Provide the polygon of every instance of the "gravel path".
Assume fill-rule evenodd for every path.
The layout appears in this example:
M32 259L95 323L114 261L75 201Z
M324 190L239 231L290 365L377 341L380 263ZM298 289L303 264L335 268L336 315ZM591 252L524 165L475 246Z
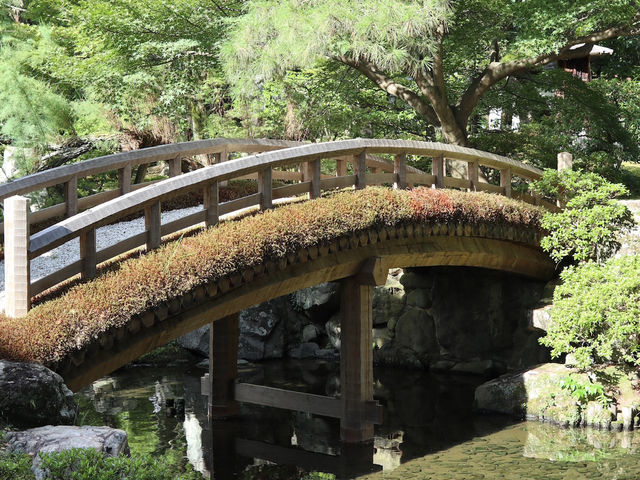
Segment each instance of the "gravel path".
M31 282L35 281L79 260L80 256L79 249L79 239L76 238L34 259L30 264ZM141 233L145 230L145 219L141 218L106 226L96 229L96 242L98 250L118 242L136 234ZM162 212L162 223L168 223L201 210L202 206L196 206L183 209ZM4 308L5 281L4 276L4 259L0 263L0 308Z

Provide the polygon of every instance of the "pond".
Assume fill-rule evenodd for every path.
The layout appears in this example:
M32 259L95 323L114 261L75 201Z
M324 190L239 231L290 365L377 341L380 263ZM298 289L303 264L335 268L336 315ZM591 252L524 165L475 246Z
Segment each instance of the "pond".
M533 422L516 422L506 417L475 414L472 409L474 388L483 380L476 377L432 375L427 372L385 368L374 369L375 396L385 408L384 424L376 426L374 444L355 447L343 446L339 441L339 421L281 409L242 405L240 417L211 424L207 421L206 397L200 395L200 377L207 371L193 361L183 360L164 367L137 365L122 369L98 381L77 395L81 408L81 424L108 425L126 430L132 451L171 456L178 462L188 462L206 478L227 479L277 478L282 479L312 478L421 479L640 479L640 434L633 432L605 432L581 429L564 429ZM339 366L336 362L310 361L273 361L260 364L243 364L239 366L241 381L334 396L339 388Z

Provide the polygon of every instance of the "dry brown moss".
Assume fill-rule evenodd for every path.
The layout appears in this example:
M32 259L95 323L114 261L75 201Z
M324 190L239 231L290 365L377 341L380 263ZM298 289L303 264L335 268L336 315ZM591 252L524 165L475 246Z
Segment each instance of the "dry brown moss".
M541 209L496 195L421 188L405 191L376 188L369 188L361 191L340 193L329 197L279 208L251 217L217 226L194 236L168 243L145 255L122 262L119 267L89 282L74 286L58 298L36 306L23 318L13 320L0 315L0 358L52 364L97 339L101 333L126 324L132 317L195 288L233 273L296 252L302 248L327 243L344 235L373 228L411 223L458 222L467 224L488 223L512 225L521 228L538 229Z

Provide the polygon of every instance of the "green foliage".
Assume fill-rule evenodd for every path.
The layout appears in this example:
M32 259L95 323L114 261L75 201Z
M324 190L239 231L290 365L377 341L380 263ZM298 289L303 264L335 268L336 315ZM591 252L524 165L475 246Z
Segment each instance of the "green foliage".
M166 455L157 456L132 454L132 456L105 457L94 449L74 449L57 453L41 453L42 467L47 473L45 477L49 480L200 480L202 476L193 470L189 463L177 464ZM29 455L13 453L9 454L0 452L0 479L23 480L31 480L35 478L31 471L32 459Z
M562 389L567 390L570 394L580 405L584 406L591 401L597 401L606 407L611 403L611 400L606 393L605 388L601 383L588 381L584 382L578 377L570 374L563 378L560 385Z
M623 185L613 184L596 174L570 170L560 171L549 169L544 172L542 179L534 183L534 189L540 194L560 199L566 206L562 211L545 213L541 225L550 233L541 240L541 245L557 262L568 256L578 261L594 260L600 262L612 256L620 247L617 236L634 225L633 216L627 207L615 201L615 197L624 196L628 192Z
M252 92L264 81L282 75L288 69L312 67L318 59L326 57L341 57L360 58L374 63L384 70L411 72L415 74L431 64L435 47L434 36L436 29L450 13L448 2L441 0L412 1L394 0L313 0L309 1L291 0L276 2L269 0L256 0L249 2L246 14L236 20L229 41L221 50L227 78L243 92Z
M0 479L15 480L32 480L34 477L31 471L32 460L30 456L25 454L9 453L4 453L0 451Z
M553 358L565 353L573 354L578 368L587 369L596 364L611 362L621 365L640 366L640 258L635 256L624 256L617 259L612 259L601 265L591 262L575 267L570 267L561 273L562 284L555 288L552 315L553 320L545 337L541 338L541 343L551 348Z
M54 363L75 350L91 343L103 332L126 325L135 316L196 288L260 264L295 254L302 248L329 243L342 237L373 228L393 227L407 223L430 224L434 222L515 226L519 229L539 231L540 209L515 200L489 194L417 188L409 191L380 188L368 188L361 191L338 193L329 197L282 207L237 221L227 222L193 236L186 236L177 242L168 243L144 255L127 260L90 282L76 285L57 298L33 307L25 317L14 320L0 315L0 357L49 364Z

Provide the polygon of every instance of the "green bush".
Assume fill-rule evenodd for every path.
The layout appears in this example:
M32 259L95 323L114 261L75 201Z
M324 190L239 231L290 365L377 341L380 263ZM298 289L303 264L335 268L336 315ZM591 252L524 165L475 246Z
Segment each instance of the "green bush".
M611 183L597 174L568 170L559 171L546 169L542 179L534 183L534 189L540 194L557 198L567 205L561 212L548 212L543 216L542 226L550 233L541 240L542 249L549 252L554 260L559 261L566 257L571 257L577 261L593 261L601 262L612 256L619 248L618 235L632 227L634 223L632 214L627 207L615 201L616 197L625 196L628 192L623 185Z
M553 358L565 353L574 355L577 367L584 369L588 369L595 365L610 362L620 365L640 366L640 258L633 256L624 256L617 259L612 259L602 265L592 262L566 269L561 275L562 283L555 289L551 324L545 337L540 340L542 344L551 347Z
M105 457L94 449L73 449L58 453L41 454L42 460L42 468L48 472L47 478L53 480L201 480L202 476L196 472L187 464L187 468L182 470L167 462L164 457L154 457L147 455L140 455L109 457Z
M185 461L184 466L173 463L165 456L135 455L129 456L105 457L94 449L76 449L55 453L41 453L42 463L41 468L47 472L46 480L201 480L202 476L197 472ZM31 470L32 459L29 455L16 453L6 454L0 453L0 480L33 480L34 476Z

